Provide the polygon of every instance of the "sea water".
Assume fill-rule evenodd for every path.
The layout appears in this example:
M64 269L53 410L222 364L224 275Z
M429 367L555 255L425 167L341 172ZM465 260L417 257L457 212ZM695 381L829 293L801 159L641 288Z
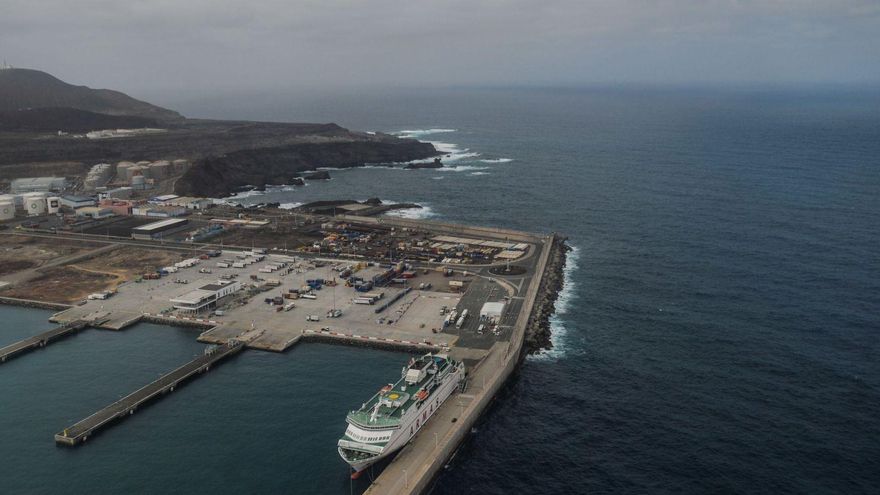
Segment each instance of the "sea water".
M448 155L447 168L408 171L378 167L330 172L332 179L250 196L239 201L295 203L340 198L417 202L427 207L405 215L568 235L573 248L557 315L552 318L554 349L526 361L433 488L436 493L687 493L750 492L781 493L872 493L880 483L880 254L880 98L875 91L834 88L789 89L629 89L512 89L385 91L376 93L237 95L186 101L173 95L150 98L195 117L332 122L360 130L394 132L437 143ZM247 352L102 434L83 449L59 450L50 443L53 432L200 350L191 337L168 341L168 327L137 327L114 336L91 330L0 367L5 459L22 459L1 465L19 493L48 493L70 485L74 492L285 493L342 493L363 488L350 485L334 449L345 415L397 371L401 355L358 349L305 345L281 355ZM167 359L140 370L129 362L140 353ZM103 348L91 366L74 355ZM34 423L7 426L9 415ZM9 402L11 389L27 398ZM100 337L104 347L81 344ZM94 392L78 392L84 381Z

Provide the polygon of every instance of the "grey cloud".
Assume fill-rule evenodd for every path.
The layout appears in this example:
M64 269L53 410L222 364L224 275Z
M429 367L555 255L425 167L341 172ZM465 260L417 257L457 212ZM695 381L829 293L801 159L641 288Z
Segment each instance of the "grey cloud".
M263 88L336 85L565 84L620 82L647 83L734 82L866 82L880 80L880 9L875 1L715 0L573 0L325 1L161 0L130 2L95 0L71 1L0 0L0 55L16 65L41 68L72 82L131 90L186 88Z

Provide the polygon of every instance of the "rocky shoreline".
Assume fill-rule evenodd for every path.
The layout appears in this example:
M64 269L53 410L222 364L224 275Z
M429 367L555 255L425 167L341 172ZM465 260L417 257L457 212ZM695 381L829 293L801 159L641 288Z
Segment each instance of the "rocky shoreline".
M537 299L527 322L524 349L525 354L531 354L552 348L550 318L555 313L555 304L566 280L564 272L567 254L572 248L566 244L567 238L559 235L554 235L551 251L545 270L545 274L538 291Z

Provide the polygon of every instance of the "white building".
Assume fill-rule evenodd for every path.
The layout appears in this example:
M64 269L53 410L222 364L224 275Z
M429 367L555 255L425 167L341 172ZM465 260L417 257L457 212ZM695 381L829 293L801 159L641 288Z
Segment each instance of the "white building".
M65 207L75 210L84 207L95 206L96 202L94 198L85 196L62 196L60 199L60 204Z
M480 319L485 320L492 319L499 320L503 312L506 303L498 301L499 302L486 302L482 307L480 313Z
M241 288L241 283L237 281L218 281L218 282L206 285L170 300L174 307L179 310L186 313L196 313L216 307L217 302L224 297L229 295L235 292Z
M77 208L75 211L76 216L81 217L85 217L95 219L100 219L107 218L111 217L115 215L112 209L106 208L91 206Z
M23 178L15 179L10 182L10 193L17 194L31 192L38 192L61 191L67 187L67 180L63 177L34 177L30 178Z

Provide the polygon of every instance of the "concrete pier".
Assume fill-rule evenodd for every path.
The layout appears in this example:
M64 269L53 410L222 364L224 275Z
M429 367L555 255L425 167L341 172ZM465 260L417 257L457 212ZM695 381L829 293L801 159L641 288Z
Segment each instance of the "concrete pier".
M453 394L422 429L383 471L366 491L364 495L407 494L417 494L427 491L433 479L454 453L506 380L514 371L521 358L528 321L537 299L542 277L546 269L553 245L553 236L545 239L533 278L524 296L510 341L495 343L476 367L469 370L469 385L466 392Z
M44 347L53 341L57 340L74 333L88 326L87 322L79 321L75 321L57 327L37 335L4 347L0 349L0 363L4 363L9 359L17 355L39 348Z
M212 365L239 352L244 348L244 343L237 341L233 341L219 347L164 375L155 381L104 408L55 435L55 442L60 445L74 446L84 442L97 431L115 420L120 419L132 414L142 405L160 396L165 393L173 391L178 384L200 373L208 371Z

